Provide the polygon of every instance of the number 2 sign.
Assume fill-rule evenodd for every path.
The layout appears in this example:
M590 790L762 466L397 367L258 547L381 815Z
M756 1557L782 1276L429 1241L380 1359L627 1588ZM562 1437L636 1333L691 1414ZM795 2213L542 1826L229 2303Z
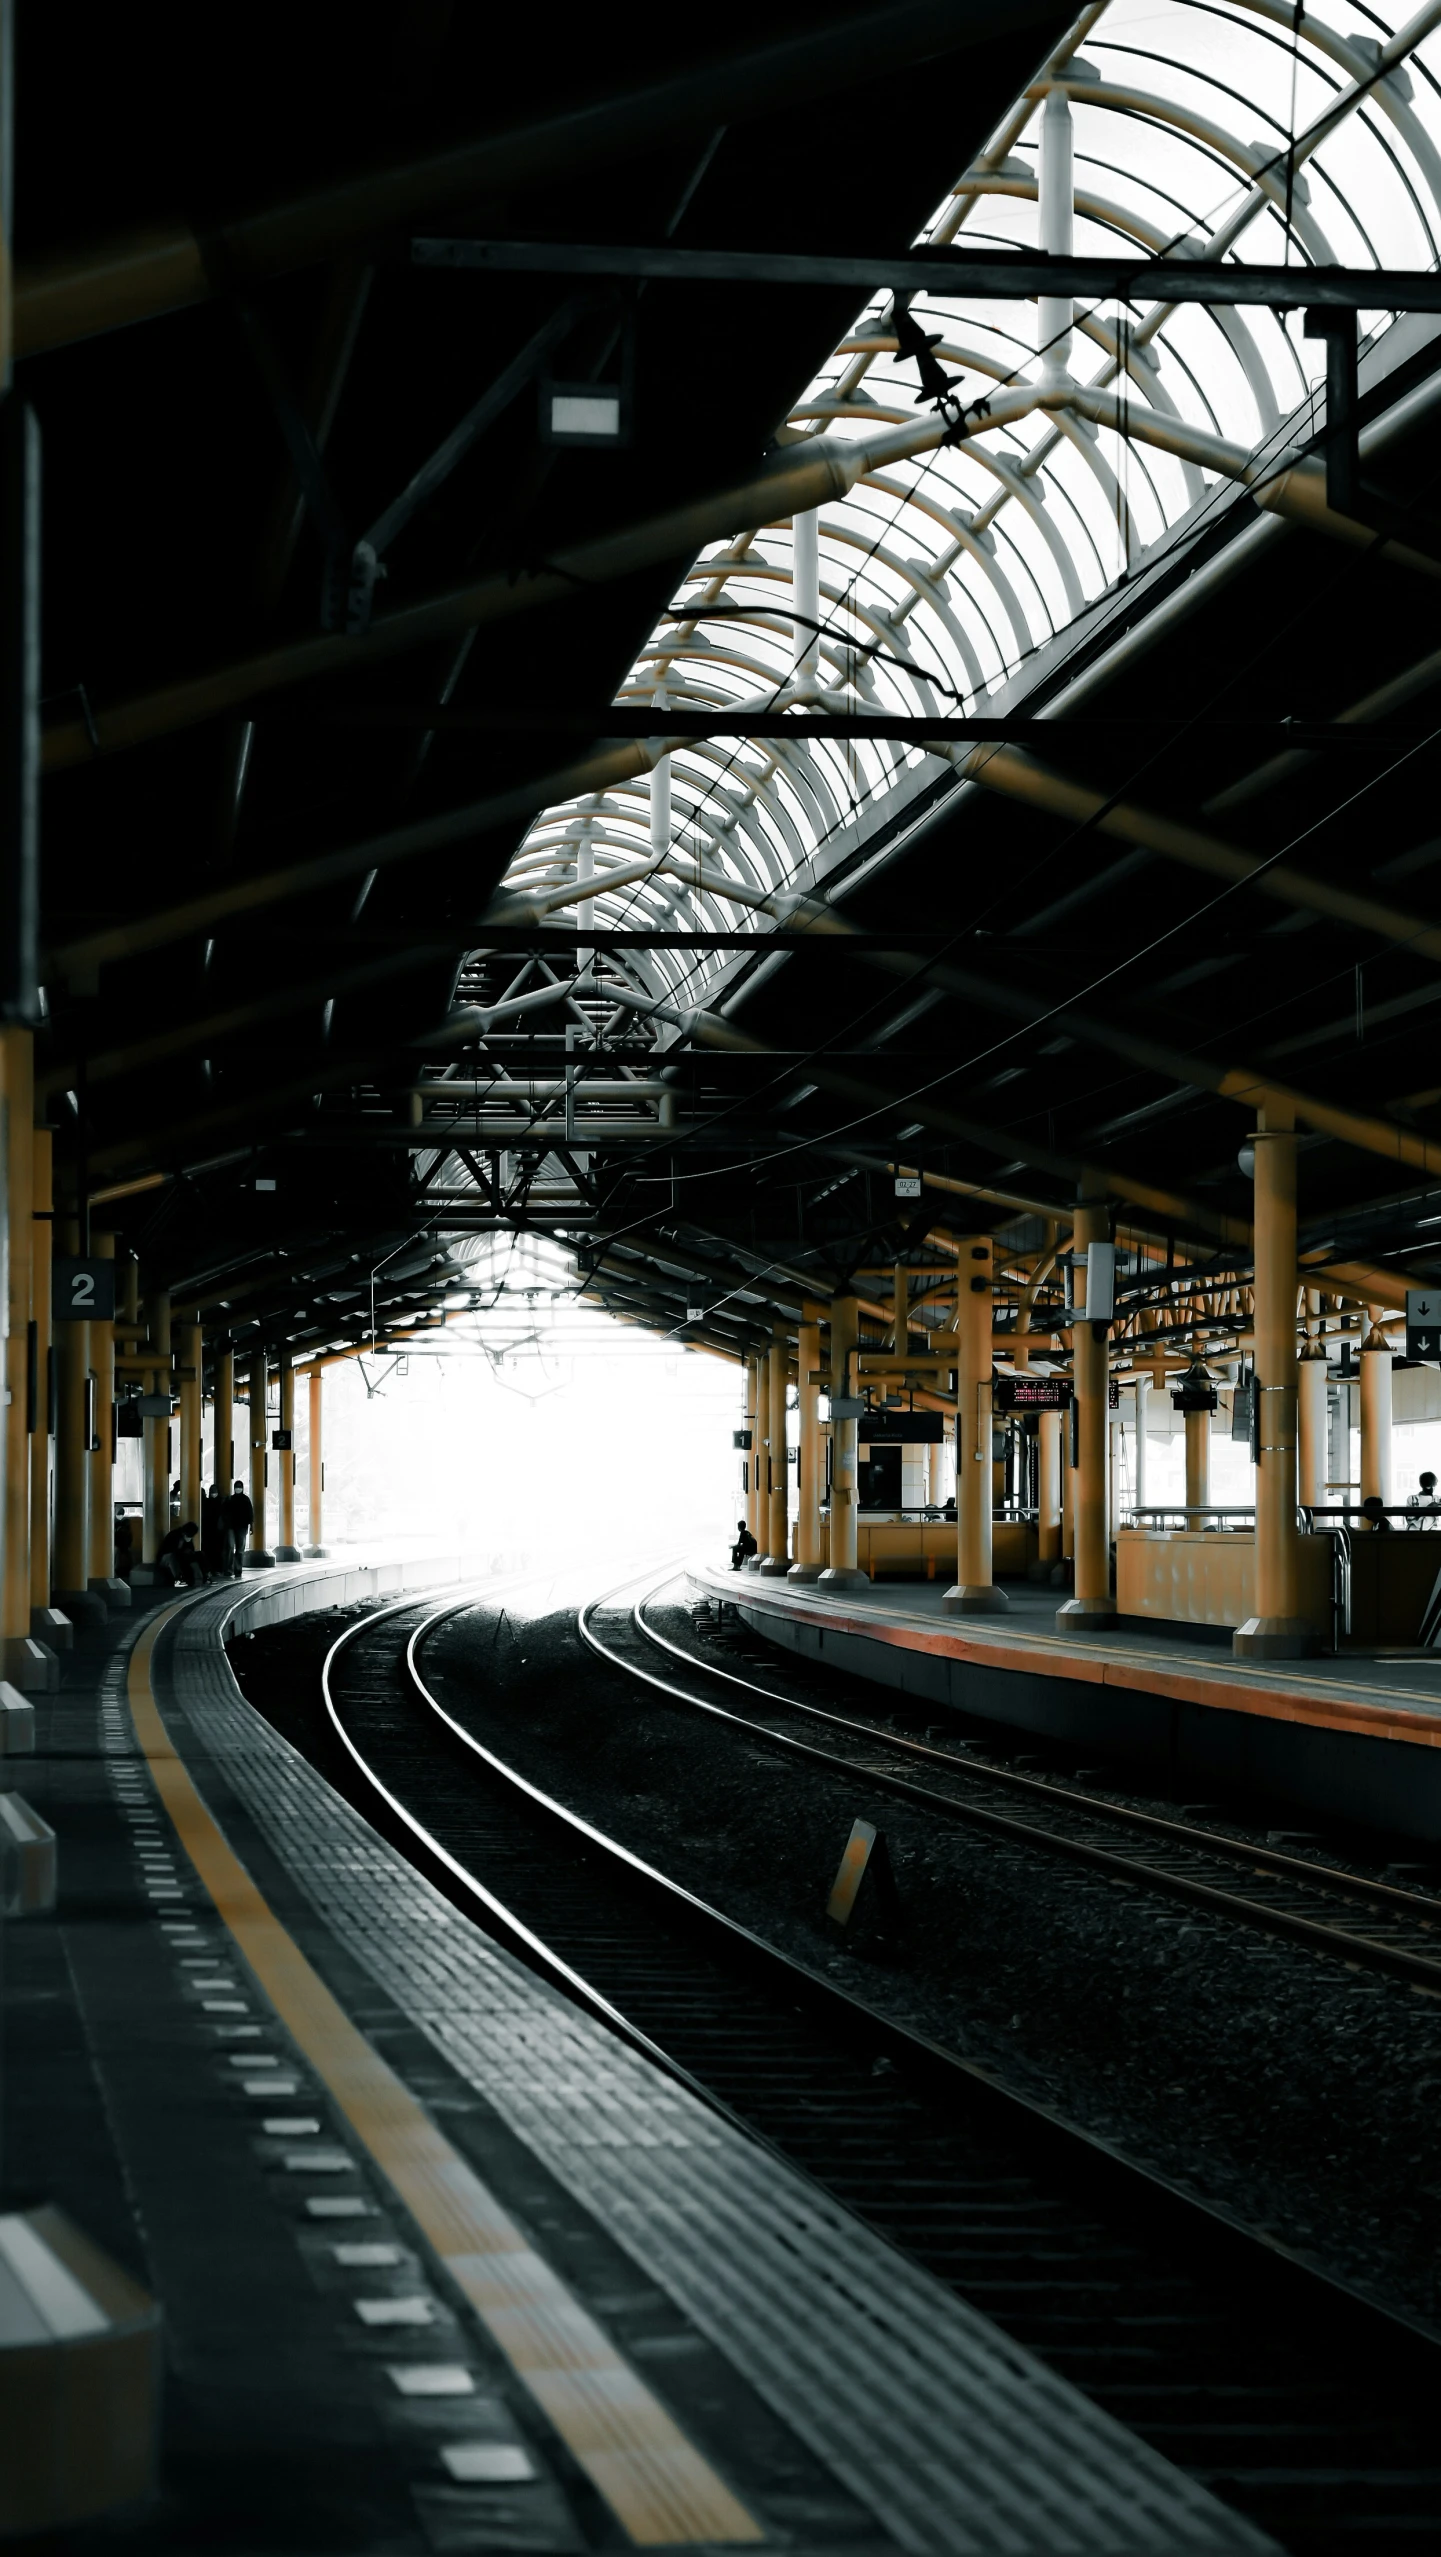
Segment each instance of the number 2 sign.
M56 1257L52 1271L52 1317L55 1322L113 1320L115 1307L114 1283L115 1267L113 1260L97 1258Z

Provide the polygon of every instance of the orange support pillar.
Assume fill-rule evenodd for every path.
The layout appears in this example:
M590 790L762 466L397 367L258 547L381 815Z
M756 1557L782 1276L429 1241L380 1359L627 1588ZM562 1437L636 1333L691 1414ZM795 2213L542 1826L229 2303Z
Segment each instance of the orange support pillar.
M1077 1299L1073 1326L1076 1462L1070 1479L1073 1513L1074 1594L1057 1612L1057 1629L1066 1633L1108 1630L1115 1622L1115 1603L1111 1588L1108 1503L1109 1411L1109 1320L1087 1320L1082 1295L1089 1244L1109 1238L1109 1216L1102 1202L1079 1203L1074 1230Z
M992 1582L993 1467L992 1462L992 1378L993 1266L991 1238L984 1236L962 1247L958 1266L957 1335L956 1501L958 1550L958 1580L946 1593L942 1604L948 1613L1006 1613L1010 1600Z

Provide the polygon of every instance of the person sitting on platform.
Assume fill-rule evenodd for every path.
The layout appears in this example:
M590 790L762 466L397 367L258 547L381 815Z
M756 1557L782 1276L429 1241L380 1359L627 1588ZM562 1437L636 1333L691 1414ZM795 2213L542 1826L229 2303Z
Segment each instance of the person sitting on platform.
M737 1521L738 1531L737 1539L732 1546L730 1560L732 1569L740 1569L748 1558L758 1552L758 1546L744 1519Z
M241 1577L245 1541L254 1521L253 1507L241 1481L237 1479L231 1494L222 1507L226 1534L225 1570L230 1577Z
M1378 1495L1370 1495L1360 1505L1361 1516L1366 1519L1373 1532L1391 1532L1391 1522L1386 1513L1385 1504Z
M193 1540L198 1532L196 1522L184 1522L171 1528L161 1543L157 1556L157 1571L177 1586L195 1587L200 1586L203 1576Z

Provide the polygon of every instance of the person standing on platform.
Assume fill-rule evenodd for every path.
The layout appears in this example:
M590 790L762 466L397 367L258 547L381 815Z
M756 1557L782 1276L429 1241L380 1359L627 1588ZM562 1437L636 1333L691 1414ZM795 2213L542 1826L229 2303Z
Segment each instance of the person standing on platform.
M245 1542L254 1521L254 1509L241 1481L236 1479L231 1495L224 1505L224 1516L227 1533L226 1569L230 1577L241 1577Z
M202 1568L207 1579L219 1576L226 1566L227 1554L227 1532L224 1515L225 1499L218 1480L202 1493L201 1510L200 1555Z

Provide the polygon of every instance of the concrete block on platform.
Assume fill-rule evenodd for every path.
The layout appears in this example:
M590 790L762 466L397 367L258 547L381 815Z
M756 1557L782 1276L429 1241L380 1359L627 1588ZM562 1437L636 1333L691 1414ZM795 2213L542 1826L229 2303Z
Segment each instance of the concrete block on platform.
M122 1611L130 1609L133 1603L129 1585L123 1578L112 1577L92 1577L87 1584L89 1593L99 1598L109 1611Z
M57 1692L60 1682L60 1665L55 1652L32 1636L7 1637L0 1649L0 1667L5 1678L24 1693Z
M301 1562L304 1558L301 1548L288 1544L279 1544L275 1550L274 1560L278 1564L289 1564Z
M275 1567L276 1557L266 1549L247 1549L243 1556L243 1567L246 1571L267 1570Z
M0 1755L7 1758L33 1753L35 1729L34 1707L9 1681L0 1680Z
M56 1654L74 1647L74 1628L70 1618L59 1609L51 1606L31 1608L30 1633L33 1639Z
M104 1600L88 1589L56 1590L55 1601L74 1625L103 1625L107 1622L108 1611Z
M17 1917L35 1914L53 1908L56 1894L56 1832L17 1794L0 1794L0 1916Z
M159 2310L151 2298L59 2212L49 2206L0 2216L0 2437L8 2447L0 2468L0 2538L10 2539L67 2529L144 2498L155 2483L162 2371Z

